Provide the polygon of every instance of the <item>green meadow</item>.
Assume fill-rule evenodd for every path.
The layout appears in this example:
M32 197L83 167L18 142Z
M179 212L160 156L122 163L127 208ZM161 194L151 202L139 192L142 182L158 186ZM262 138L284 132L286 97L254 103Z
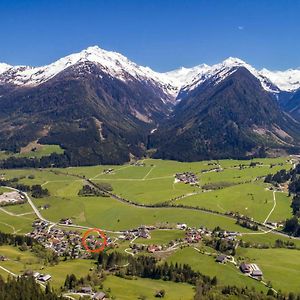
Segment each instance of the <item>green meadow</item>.
M172 300L192 300L194 295L194 290L193 286L186 284L164 281L160 280L140 279L142 278L128 280L114 276L108 276L103 285L105 291L110 291L110 295L116 299L128 300L137 299L149 299L153 300L156 299L155 294L160 290L165 290L165 295L163 299Z
M37 145L36 148L34 144L32 147L26 147L27 149L19 153L14 153L2 151L0 153L0 159L6 159L10 157L14 157L19 158L23 157L28 158L34 158L32 157L39 158L44 156L48 156L53 153L61 154L65 151L58 145Z
M261 179L257 180L258 177L273 173L282 168L289 169L291 165L286 158L254 160L263 164L255 167L249 167L251 161L222 160L217 162L208 161L188 163L148 159L141 161L146 165L142 166L135 165L76 167L61 169L38 169L2 170L5 178L20 177L20 182L28 185L39 184L50 191L50 197L33 200L38 208L48 203L49 209L40 211L44 217L52 221L58 221L62 218L71 217L76 224L88 226L97 226L105 229L122 230L135 227L143 224L152 225L163 223L175 224L181 222L193 226L205 226L212 228L218 225L226 229L248 232L241 228L228 218L195 210L176 207L172 208L146 208L129 205L110 198L96 197L79 197L78 192L82 187L85 181L75 176L91 178L96 182L107 182L112 185L114 193L129 200L142 204L158 204L166 201L175 206L180 205L203 208L221 212L234 211L254 218L259 221L264 221L272 209L274 204L272 192L266 189L267 185L263 184ZM210 183L227 182L233 185L214 191L205 191L198 187L182 183L174 183L174 176L177 172L193 171L199 178L200 188L203 184ZM291 216L290 199L285 193L276 193L277 204L269 219L271 221L281 221ZM8 211L17 214L29 213L32 209L26 204L22 206L7 207ZM215 168L218 163L225 169L221 172L202 172ZM104 174L103 171L109 168L113 169L112 174ZM33 219L34 215L21 216L26 219ZM2 220L1 226L7 230L6 222ZM241 164L246 165L242 170L238 169ZM14 218L13 224L19 222ZM6 214L6 218L13 218ZM174 200L179 196L180 200Z
M241 232L243 241L272 247L277 239L292 241L288 238L274 233L253 232L236 224L235 220L225 216L198 210L196 208L204 208L222 213L230 211L237 212L262 222L269 216L268 221L283 221L292 216L290 205L292 200L285 192L276 192L276 206L274 206L273 193L263 181L264 176L282 169L290 169L291 165L286 158L254 159L262 164L250 167L251 161L225 160L187 163L149 159L143 160L144 166L129 165L110 166L73 167L62 169L38 169L2 170L1 174L7 179L18 177L21 183L29 185L40 184L50 192L50 196L32 200L44 218L57 223L61 218L71 218L75 224L85 226L117 231L135 228L141 225L165 225L174 226L180 222L195 227L203 226L213 229L218 226L224 229ZM258 263L263 271L265 281L271 281L274 288L289 291L300 292L295 278L299 278L300 263L298 258L300 251L285 249L255 249L238 247L237 257ZM233 264L217 264L214 257L200 253L191 247L187 247L170 253L163 258L170 262L187 263L194 269L212 277L217 276L219 286L232 285L254 287L259 290L266 291L265 287L260 283L243 275ZM52 275L52 286L58 290L63 283L67 274L74 273L78 277L87 275L94 266L94 262L90 260L70 260L54 266L46 266L29 251L21 252L16 248L3 245L0 249L0 254L10 257L9 261L0 263L8 269L18 274L29 268L39 270L43 267L43 272ZM108 276L102 287L117 299L136 299L143 296L149 299L154 299L155 292L159 289L164 289L166 293L165 299L193 299L194 291L192 286L178 283L141 279L131 280ZM0 231L23 234L30 232L32 223L36 218L30 205L26 203L21 205L7 206L0 210ZM140 204L158 204L167 202L173 207L144 207L122 202L110 197L79 197L78 192L86 182L84 178L90 179L97 183L106 182L112 185L114 194ZM183 238L185 233L179 230L155 230L150 232L151 239L135 239L136 244L167 244L171 241ZM195 173L199 180L199 186L192 186L182 183L175 183L174 174L187 171ZM224 188L207 191L202 185L226 183ZM129 241L121 243L117 251L124 252L130 245ZM217 172L213 170L220 164L224 171ZM110 174L104 174L104 169L114 169ZM300 240L292 240L296 245L300 249ZM0 194L9 190L1 187ZM50 205L48 209L40 209L46 204ZM0 275L5 275L4 271L0 269ZM118 231L111 235L118 236ZM195 247L202 247L201 243Z
M275 289L280 290L284 292L291 292L300 293L300 288L299 283L297 279L300 275L300 267L299 250L283 249L249 249L239 248L237 254L239 256L250 262L257 263L260 267L263 272L265 281L270 281Z
M233 211L251 217L260 222L264 221L274 205L272 191L266 190L266 185L251 183L241 184L214 191L206 192L184 198L175 202L177 204L183 204L188 206L206 208L217 211L224 212ZM275 221L282 221L291 216L291 208L290 210L291 199L284 193L276 193L277 206L271 215L270 220Z
M215 262L215 257L204 254L197 252L193 247L188 247L177 251L168 258L167 261L175 263L183 264L187 264L191 265L193 269L211 277L216 276L218 280L218 284L222 286L231 285L235 285L241 287L254 287L258 290L266 290L263 285L256 281L248 277L243 275L234 265L230 263L224 264L219 264ZM212 248L211 250L215 252Z

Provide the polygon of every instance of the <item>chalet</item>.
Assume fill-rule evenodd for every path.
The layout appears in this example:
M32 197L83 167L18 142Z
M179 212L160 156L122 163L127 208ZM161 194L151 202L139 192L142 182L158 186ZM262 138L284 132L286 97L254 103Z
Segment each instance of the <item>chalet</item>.
M158 245L150 245L147 247L147 250L149 253L153 253L157 251L161 251L162 250L162 246Z
M250 264L251 272L251 276L256 278L259 279L263 276L263 274L259 267L255 264Z
M175 182L182 182L186 184L194 185L198 183L198 179L196 175L194 173L190 172L186 172L182 173L179 173L175 174Z
M52 278L51 275L47 274L46 275L40 274L40 276L38 276L37 280L38 278L38 280L43 282L47 282Z
M216 262L221 263L226 263L227 262L227 258L226 255L218 255L216 258Z
M85 286L87 287L81 287L79 291L79 292L87 294L91 294L92 292L92 288L89 286Z
M103 172L105 174L110 174L115 170L111 168L107 169L104 169Z
M38 272L33 272L32 275L35 279L38 279L40 277L40 273Z
M106 299L106 294L103 292L97 292L97 294L96 292L92 298L94 300L102 300Z
M251 271L250 265L245 263L242 263L240 266L240 270L244 273L245 273L249 274Z
M64 218L60 220L59 223L61 224L68 225L72 225L73 223L71 219L67 218Z
M183 230L187 229L187 224L182 223L178 223L176 226L177 229Z
M151 238L150 233L149 235L149 231L148 229L144 227L140 227L138 230L138 236L142 238L148 239Z
M261 278L263 275L262 271L260 269L257 265L258 264L250 264L242 263L240 266L240 270L244 273L249 275L255 278L256 279L261 279Z

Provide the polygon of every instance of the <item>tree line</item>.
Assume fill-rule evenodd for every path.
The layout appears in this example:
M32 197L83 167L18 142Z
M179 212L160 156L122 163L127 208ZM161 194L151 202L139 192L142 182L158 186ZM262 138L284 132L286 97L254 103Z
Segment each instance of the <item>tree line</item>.
M25 278L23 277L14 278L10 277L9 276L6 282L0 275L0 300L12 300L16 299L21 300L58 300L63 298L56 295L50 288L48 284L44 292L32 277Z
M0 186L5 186L14 188L19 190L23 192L31 192L32 197L37 198L41 198L45 197L50 196L49 190L45 188L45 189L39 184L33 185L31 186L20 183L18 178L11 178L13 179L5 180L0 180Z

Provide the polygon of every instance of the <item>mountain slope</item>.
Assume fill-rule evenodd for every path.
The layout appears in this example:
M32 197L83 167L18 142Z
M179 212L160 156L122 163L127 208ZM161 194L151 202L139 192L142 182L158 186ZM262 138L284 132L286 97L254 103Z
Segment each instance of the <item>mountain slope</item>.
M4 92L0 99L0 121L2 125L0 133L1 148L16 151L35 139L41 142L59 144L67 150L73 164L116 163L121 163L129 160L129 154L141 155L145 149L143 145L147 140L147 134L152 127L169 112L169 105L162 100L167 96L162 89L151 82L137 80L128 73L124 74L126 81L113 77L104 72L101 65L88 61L83 61L69 67L44 83L34 86L13 86L8 92Z
M283 108L288 113L297 120L300 121L300 89L297 91L296 91L290 99L284 103Z
M183 160L190 160L221 157L243 157L254 154L262 155L265 148L279 148L285 151L298 144L299 128L298 123L278 108L277 100L281 100L284 106L298 84L283 73L274 77L274 72L257 70L238 58L229 58L219 64L209 66L204 64L191 68L183 68L165 73L158 73L147 67L139 66L119 53L107 51L96 47L90 47L85 50L65 57L49 65L40 67L14 66L0 63L0 150L18 151L32 141L51 144L58 144L65 149L67 156L72 165L108 163L109 164L127 162L132 155L140 157L145 154L148 146L155 146L158 150L155 156Z
M265 90L258 79L247 69L243 67L234 67L221 74L219 72L198 84L192 89L185 93L181 101L177 106L171 118L163 124L154 134L152 140L152 146L157 148L156 157L188 161L216 158L240 158L255 155L264 155L265 148L275 148L286 149L299 142L300 126L287 115L283 114L273 96Z

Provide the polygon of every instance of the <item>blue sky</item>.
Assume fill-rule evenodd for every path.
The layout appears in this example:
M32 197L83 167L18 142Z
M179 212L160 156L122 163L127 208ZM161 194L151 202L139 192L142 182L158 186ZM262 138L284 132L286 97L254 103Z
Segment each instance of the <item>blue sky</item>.
M158 71L166 71L182 66L190 67L201 63L214 64L230 56L240 57L258 68L281 69L300 67L300 1L294 0L210 0L204 1L182 0L57 0L0 0L0 61L12 64L41 65L47 64L63 56L79 51L92 45L98 45L102 48L120 52L139 64L146 65Z

